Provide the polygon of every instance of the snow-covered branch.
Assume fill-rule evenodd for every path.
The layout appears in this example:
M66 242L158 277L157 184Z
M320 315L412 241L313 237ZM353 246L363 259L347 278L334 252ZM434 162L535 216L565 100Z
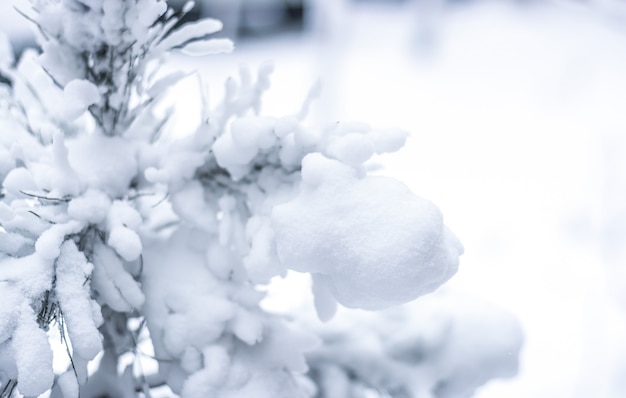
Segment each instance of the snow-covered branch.
M265 295L262 287L291 270L312 274L316 312L322 320L331 320L338 306L376 310L405 303L435 290L455 274L463 248L456 236L444 225L442 213L433 203L417 196L398 180L368 175L365 163L375 155L401 149L408 134L400 130L371 128L368 124L343 122L319 127L307 120L308 99L299 114L276 117L261 115L262 94L269 88L270 64L262 66L256 76L244 67L238 79L228 79L223 103L205 110L196 132L177 139L164 134L167 117L155 111L155 106L185 74L162 75L159 67L164 56L175 50L188 55L203 55L232 50L232 42L209 37L221 28L221 22L209 19L178 27L182 13L173 12L162 0L32 0L30 9L22 11L39 29L42 53L27 51L16 64L0 41L0 70L9 80L0 87L0 294L4 301L0 311L0 397L10 397L16 389L25 396L35 396L53 388L53 396L68 397L109 395L130 397L151 390L147 379L163 380L173 392L186 398L227 397L327 397L328 374L344 374L347 365L330 359L333 348L297 320L263 311L259 304ZM142 357L143 338L149 341L159 373L136 378L130 365L116 382L124 356ZM72 365L59 375L54 373L48 331L57 326ZM443 332L440 358L456 366L449 351L463 344L463 337ZM380 367L398 368L390 351L387 358L372 359ZM102 352L99 370L90 375L86 365ZM448 373L407 391L427 391L435 380L447 380ZM471 386L483 382L493 375L488 372ZM433 364L419 363L419 373ZM516 357L519 343L510 343ZM455 372L466 372L461 364Z

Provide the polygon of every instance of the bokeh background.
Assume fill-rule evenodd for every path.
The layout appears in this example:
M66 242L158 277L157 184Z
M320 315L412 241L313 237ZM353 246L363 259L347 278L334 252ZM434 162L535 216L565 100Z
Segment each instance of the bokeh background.
M378 172L400 178L417 194L438 203L448 224L463 241L466 249L459 272L447 286L490 301L518 316L526 337L518 377L490 383L479 391L478 398L626 397L626 2L619 0L481 0L200 0L190 17L211 16L225 20L224 36L235 39L235 53L194 60L172 57L166 67L199 70L202 78L192 77L183 82L171 98L178 111L171 125L183 135L199 122L199 86L208 85L211 101L218 102L224 81L244 63L254 68L271 59L275 65L272 87L263 106L266 114L282 115L297 112L310 87L320 79L323 89L314 111L319 121L363 120L377 127L401 127L412 133L403 151L377 159L383 168ZM18 51L34 43L29 24L13 11L13 1L1 1L0 28L7 33ZM277 307L285 297L299 293L297 285L283 284L271 293Z

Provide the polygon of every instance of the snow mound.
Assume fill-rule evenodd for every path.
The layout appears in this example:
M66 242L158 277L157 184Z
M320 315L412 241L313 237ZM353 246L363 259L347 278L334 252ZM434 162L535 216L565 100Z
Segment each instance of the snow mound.
M299 272L309 272L317 276L316 283L324 284L340 304L353 308L378 309L410 301L435 290L456 272L463 248L456 236L444 226L442 214L434 204L415 195L401 182L387 177L361 177L350 167L319 154L310 154L303 159L301 192L294 200L275 207L272 213L272 222L275 233L278 257L285 266Z

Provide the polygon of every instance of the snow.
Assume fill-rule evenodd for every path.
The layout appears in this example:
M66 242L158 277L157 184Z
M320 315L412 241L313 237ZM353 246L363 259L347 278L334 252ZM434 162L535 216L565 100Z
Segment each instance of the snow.
M155 98L159 96L168 89L170 88L182 79L188 76L188 74L181 71L177 71L160 78L149 87L146 93L151 97Z
M90 105L97 104L100 100L100 94L98 88L92 83L86 80L80 79L74 79L66 84L63 90L63 99L65 103L65 117L70 120L74 120L84 113Z
M143 26L148 27L154 24L157 19L166 12L167 8L167 3L163 0L139 0L137 7L140 11L138 20Z
M373 140L377 155L378 154L389 153L398 151L404 146L409 135L407 131L395 128L397 129L379 129L375 130L368 135Z
M173 188L180 189L180 184L186 182L191 179L196 169L204 163L205 159L205 154L200 151L197 143L190 139L182 141L179 145L174 144L172 148L167 148L167 156L160 159L158 167L148 167L145 172L146 177L150 182L172 184Z
M90 277L93 267L72 241L66 241L61 248L60 256L56 263L56 285L55 290L71 342L74 354L88 360L92 359L103 349L98 329L99 324L91 317L85 314L91 314L93 305L90 295L90 284L85 282Z
M196 347L191 346L186 348L181 358L181 365L184 370L189 373L193 373L201 369L203 365L203 361L202 354Z
M57 196L61 197L78 195L81 189L80 182L75 171L71 166L68 160L68 150L64 142L64 135L58 130L54 135L52 149L53 163L54 169L50 171L50 187L40 184L41 188L48 188L52 197Z
M25 396L38 396L51 388L54 380L54 374L52 368L52 360L53 356L45 331L39 327L35 321L35 314L28 304L24 302L19 307L19 318L17 326L13 334L11 344L16 364L18 376L18 390Z
M113 197L118 197L126 193L131 181L137 173L137 159L133 147L128 145L126 141L119 137L107 137L99 133L83 134L72 140L67 140L69 162L72 168L77 172L81 179L86 182L89 187L101 190Z
M11 341L7 341L0 344L0 366L5 373L4 378L11 378L15 380L17 376L17 369L16 369L13 355L11 345Z
M79 398L79 386L77 381L76 376L72 370L68 370L59 376L57 383L61 391L64 398Z
M305 353L320 346L320 339L300 325L295 325L284 320L276 320L275 322L268 324L264 332L263 340L258 344L240 351L239 353L246 361L249 369L284 369L295 372L306 372L308 368L305 358Z
M190 231L176 233L167 244L155 246L147 245L144 260L145 269L141 279L147 301L144 307L151 333L162 338L156 338L154 342L156 354L168 356L182 354L189 345L200 347L211 343L223 333L226 321L232 318L234 311L233 304L221 296L218 290L219 282L211 273L205 263L205 256L202 251L188 250L198 239L207 238L199 232L195 238ZM177 287L182 285L186 288L181 290ZM188 283L189 279L195 282Z
M434 347L426 349L436 358L431 365L434 369L434 373L439 380L445 380L437 390L443 396L457 396L469 391L474 391L492 378L508 378L516 375L518 371L518 361L516 353L520 352L523 342L523 332L519 321L511 314L472 297L458 297L441 295L439 303L427 300L414 306L415 311L431 312L433 317L439 317L441 313L449 314L454 324L452 327L442 326L429 336ZM405 355L407 351L401 342L403 338L395 335L388 344L400 344L393 349L400 355ZM438 306L445 307L437 311ZM419 325L414 319L414 325Z
M234 120L231 124L231 130L232 138L235 144L244 148L267 149L273 145L276 139L273 132L276 119L268 117L247 116Z
M182 45L190 41L199 39L221 30L223 26L221 22L215 19L209 18L187 24L173 31L156 46L155 51L156 53L163 52Z
M238 145L234 140L232 134L224 134L218 138L213 147L217 162L222 167L228 169L235 178L241 177L247 173L247 167L242 167L247 165L254 158L257 153L257 148Z
M108 42L113 45L120 45L122 38L120 33L124 28L124 13L125 9L123 3L118 0L102 0L102 8L103 16L101 25L103 30L104 35Z
M75 79L79 79L83 77L80 68L81 63L79 57L76 53L70 51L65 47L53 42L47 42L42 45L42 54L37 59L41 66L51 73L59 84L64 85Z
M4 282L2 286L3 305L0 308L0 344L2 344L9 340L12 335L14 330L17 325L17 317L23 298L19 291L19 289Z
M435 290L456 272L463 249L458 240L443 224L442 215L434 204L411 193L405 185L393 179L384 177L357 177L351 168L320 154L309 154L303 161L303 183L299 196L292 201L275 207L272 213L272 224L275 231L278 256L284 266L300 272L309 272L326 276L330 290L341 304L354 308L378 309L407 302Z
M331 284L327 277L319 274L314 274L312 278L313 285L312 286L312 291L314 295L314 302L316 311L320 320L324 322L328 321L333 318L337 311L337 302L331 291Z
M228 391L221 395L225 398L309 398L313 395L312 392L307 393L297 382L291 374L285 371L279 370L274 371L265 371L255 373L245 385L241 389Z
M254 345L262 340L263 330L263 320L259 315L244 309L240 308L236 312L233 318L230 322L230 328L237 337L244 342L250 345Z
M287 134L281 141L281 146L279 156L281 163L285 165L290 165L297 164L301 157L301 153L300 148L296 142L295 138L295 134Z
M93 252L93 259L94 267L92 282L102 301L102 303L107 304L116 310L122 312L129 311L133 308L140 309L145 300L144 294L131 274L126 270L122 261L109 246L96 242Z
M136 232L128 228L122 226L112 227L109 233L109 236L106 243L111 247L126 261L134 261L141 255L142 249L141 241Z
M183 352L186 347L192 344L195 346L202 346L211 343L221 335L225 327L224 322L232 318L234 305L226 299L218 296L211 296L205 293L198 302L190 303L191 297L175 297L174 300L181 300L180 307L176 308L177 312L166 317L163 338L165 346L168 352L174 355L178 355ZM183 312L182 308L182 304L187 307ZM168 300L167 304L172 305Z
M191 398L214 397L219 397L218 389L227 379L230 368L230 360L228 352L222 346L211 346L203 349L203 355L205 366L200 370L191 375L186 381L182 391L182 396Z
M186 1L181 9L183 13L187 13L187 12L191 11L196 4L194 1Z
M361 387L368 386L375 390L380 389L391 394L402 392L408 396L465 397L473 396L475 389L492 378L512 376L517 371L518 355L523 341L521 327L515 317L500 308L474 297L442 290L402 307L397 307L377 313L342 310L332 322L324 325L312 323L311 327L319 332L325 344L307 356L316 382L321 386L324 397Z
M146 267L141 278L147 299L144 309L154 343L156 356L174 359L163 370L173 390L187 397L257 396L261 394L275 394L280 385L293 383L293 376L285 368L300 372L306 369L303 353L317 344L317 340L308 333L260 311L257 307L264 294L250 285L241 269L241 258L233 246L237 244L236 237L244 231L238 231L240 220L231 218L222 232L225 237L225 245L218 243L215 234L191 228L179 228L165 244L157 241L146 245L144 254ZM236 204L233 197L225 196L219 200L223 213L222 224ZM267 387L258 384L257 375L268 370L267 391L257 389ZM298 385L289 386L288 396L297 396ZM264 225L264 221L257 219L255 230ZM211 242L207 254L205 242ZM198 350L203 354L201 361ZM279 379L279 385L273 386Z
M59 256L62 244L65 240L66 236L80 232L84 226L83 224L74 220L72 220L67 223L54 225L45 231L36 241L35 248L38 255L47 260L54 260Z
M359 166L372 157L375 151L374 144L369 138L363 134L355 133L349 133L331 141L331 142L328 148L328 154L332 157L354 167Z
M45 291L50 289L52 283L53 271L53 267L52 260L43 258L36 253L27 256L16 258L11 257L3 258L0 264L0 280L13 282L27 299L32 299L39 298Z
M101 223L105 220L111 204L109 197L101 191L90 189L81 195L71 200L68 204L67 212L69 216L78 221L90 224L97 224Z
M35 192L38 190L31 173L27 169L22 167L18 167L11 170L7 175L4 180L2 184L5 189L11 194L15 196L21 196L21 191L29 192Z
M247 255L243 258L243 263L250 278L253 282L264 284L268 283L273 276L278 275L284 275L285 270L277 260L276 250L274 244L274 232L271 227L271 222L269 217L254 216L250 218L246 226L246 234L250 242L250 250Z
M234 47L234 43L228 39L210 39L208 40L200 40L189 43L180 49L181 53L191 56L204 56L223 53L229 53L233 51Z
M227 281L232 275L233 269L233 265L237 264L237 260L232 252L226 247L216 242L212 242L207 249L206 257L208 263L207 265L213 274L217 277Z
M290 133L295 132L298 128L298 119L294 116L285 116L278 119L275 124L274 131L277 137L282 138L286 137ZM307 144L312 145L319 141L317 140L314 141ZM303 145L308 145L304 143L303 143Z

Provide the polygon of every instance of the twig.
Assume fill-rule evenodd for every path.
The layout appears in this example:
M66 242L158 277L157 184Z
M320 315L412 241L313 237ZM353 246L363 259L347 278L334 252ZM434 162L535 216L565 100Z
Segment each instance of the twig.
M17 12L26 19L36 25L41 34L43 35L46 41L49 41L49 35L37 21L25 13L15 6L13 6L16 12Z
M78 376L76 368L74 363L72 354L69 347L69 343L66 337L65 333L65 329L64 318L61 316L58 320L59 329L61 338L61 341L64 345L66 349L67 354L70 360L71 365L76 378L78 381Z
M25 192L27 191L20 190L19 192L27 196L39 199L51 201L65 202L69 202L71 198L70 197L60 198L48 197L31 193Z
M16 388L17 384L17 380L13 379L9 379L3 387L1 392L0 390L0 398L10 398L13 394L15 388Z

